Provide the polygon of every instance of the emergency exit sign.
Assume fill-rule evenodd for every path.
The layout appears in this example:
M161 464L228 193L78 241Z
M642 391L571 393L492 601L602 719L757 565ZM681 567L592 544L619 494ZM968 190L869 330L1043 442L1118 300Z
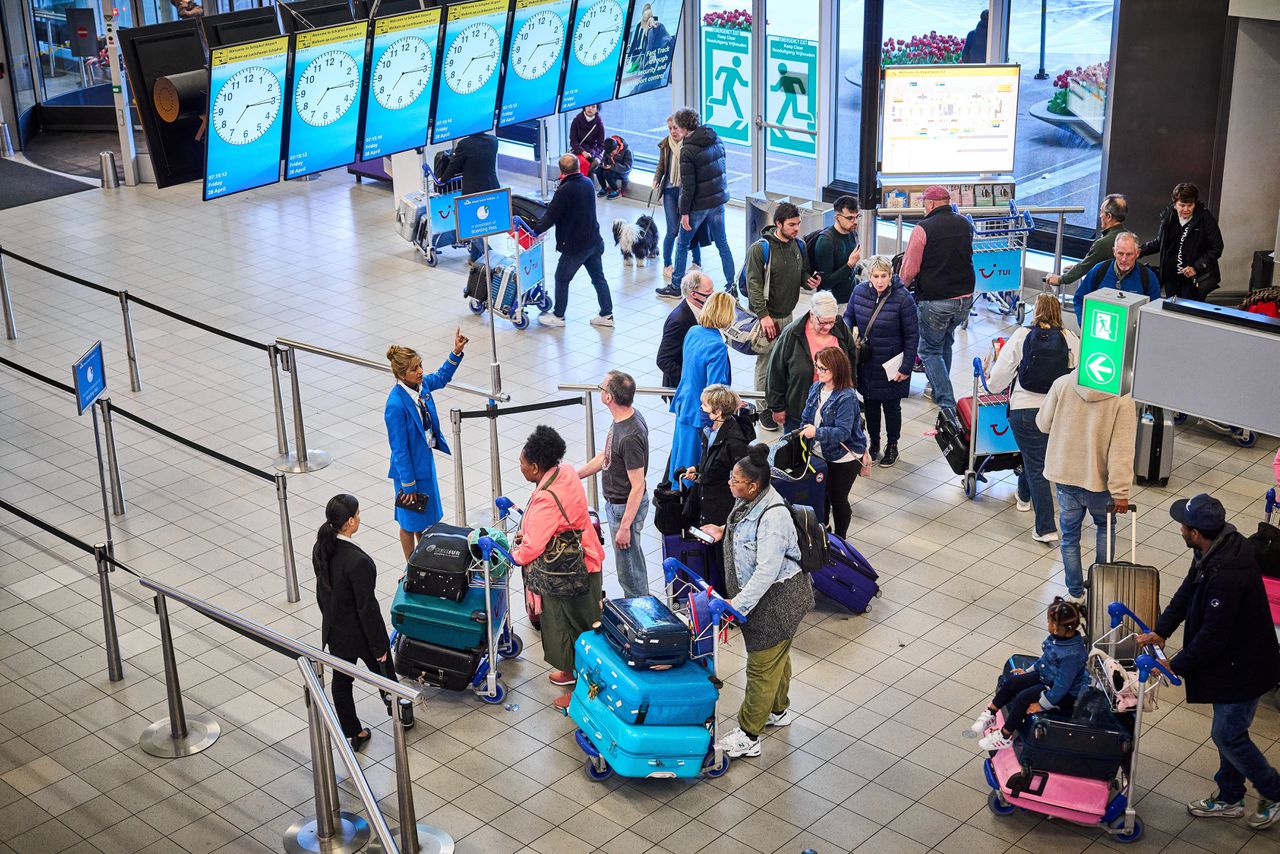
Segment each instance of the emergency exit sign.
M1078 369L1078 381L1081 386L1114 395L1127 394L1131 390L1133 354L1139 308L1148 301L1147 297L1112 289L1101 289L1085 297L1082 319L1081 353Z

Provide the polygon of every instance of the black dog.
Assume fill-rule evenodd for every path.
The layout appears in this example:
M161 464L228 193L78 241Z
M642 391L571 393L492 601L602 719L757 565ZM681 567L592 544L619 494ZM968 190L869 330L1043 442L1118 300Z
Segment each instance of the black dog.
M634 256L636 266L644 267L647 259L659 257L658 244L659 237L657 227L652 216L646 214L639 217L633 225L619 219L615 220L612 228L615 244L619 247L625 266L631 266Z

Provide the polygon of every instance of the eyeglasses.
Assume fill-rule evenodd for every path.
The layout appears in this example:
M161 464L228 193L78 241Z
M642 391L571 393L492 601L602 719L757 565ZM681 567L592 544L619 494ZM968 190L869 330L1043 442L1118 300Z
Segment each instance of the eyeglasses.
M739 486L752 484L753 482L749 480L741 479L731 475L728 479L728 483L731 485L739 485Z
M831 370L830 368L824 365L815 365L815 370L818 372L830 372Z
M815 315L814 320L815 325L822 327L830 327L834 325L837 319L838 318L822 318Z
M690 294L699 298L704 301L714 294L714 289L708 292L696 291Z
M837 213L836 216L837 219L846 220L857 220L857 213L847 214Z

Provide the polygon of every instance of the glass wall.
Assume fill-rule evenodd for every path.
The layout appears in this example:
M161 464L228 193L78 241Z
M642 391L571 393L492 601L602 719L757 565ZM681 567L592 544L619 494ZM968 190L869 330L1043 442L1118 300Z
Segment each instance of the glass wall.
M750 125L752 101L752 68L750 52L754 36L750 0L699 0L698 19L699 25L700 103L696 105L704 122L715 130L725 146L730 195L734 198L742 198L751 192Z
M0 0L0 10L4 22L5 52L8 58L9 75L14 93L16 113L21 116L33 107L36 101L35 59L31 54L26 36L29 10L24 0ZM14 145L19 145L17 128L11 129Z
M34 28L36 47L39 54L36 69L41 87L41 101L45 103L78 103L77 92L105 82L109 75L106 65L95 58L78 58L73 56L70 47L70 29L67 19L67 10L73 8L97 9L92 0L30 0L30 11ZM101 17L95 13L95 33L101 38ZM100 46L105 46L105 41L100 41Z
M606 129L610 135L621 135L632 151L635 168L652 171L656 162L658 142L667 135L666 118L673 112L672 101L673 86L663 88L604 103L600 106Z
M764 136L767 156L764 183L767 191L792 194L802 198L814 198L817 192L816 157L817 137L803 131L816 131L821 83L818 78L819 3L798 3L793 0L768 0L766 7L768 20L765 28L765 122L784 127L766 128Z

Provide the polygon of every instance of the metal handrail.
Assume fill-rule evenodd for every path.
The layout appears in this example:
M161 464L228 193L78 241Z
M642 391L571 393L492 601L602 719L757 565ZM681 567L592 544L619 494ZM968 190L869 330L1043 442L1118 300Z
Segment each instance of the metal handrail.
M1020 206L1019 211L1035 214L1060 214L1081 213L1086 210L1083 206ZM899 208L877 207L877 216L884 218L893 218L897 216L916 216L923 217L928 212L923 208ZM957 208L960 214L976 215L989 214L1003 210L1003 206L967 206Z
M359 366L366 367L386 373L393 373L387 364L362 357L328 349L320 346L285 338L278 337L275 342L279 345ZM494 395L488 390L462 382L449 382L445 388L452 390L502 402L510 401L510 395L503 393Z
M562 383L557 386L558 390L585 392L592 394L599 391L598 384L574 383ZM676 393L676 389L667 387L637 387L634 393L640 395L652 395L671 396ZM764 392L735 390L740 398L754 400L764 399Z
M333 743L347 768L350 780L354 785L361 800L364 804L368 819L387 854L399 854L400 850L395 843L374 795L352 748L343 734L335 711L327 696L311 662L305 657L299 657L296 662L303 677L313 708L319 711L318 719L329 733ZM399 721L392 723L398 727Z
M256 639L265 645L274 647L296 657L305 657L366 683L378 690L412 701L420 697L420 691L375 674L317 648L221 608L178 589L150 578L140 577L139 582L148 589L180 602L197 611L241 633Z

